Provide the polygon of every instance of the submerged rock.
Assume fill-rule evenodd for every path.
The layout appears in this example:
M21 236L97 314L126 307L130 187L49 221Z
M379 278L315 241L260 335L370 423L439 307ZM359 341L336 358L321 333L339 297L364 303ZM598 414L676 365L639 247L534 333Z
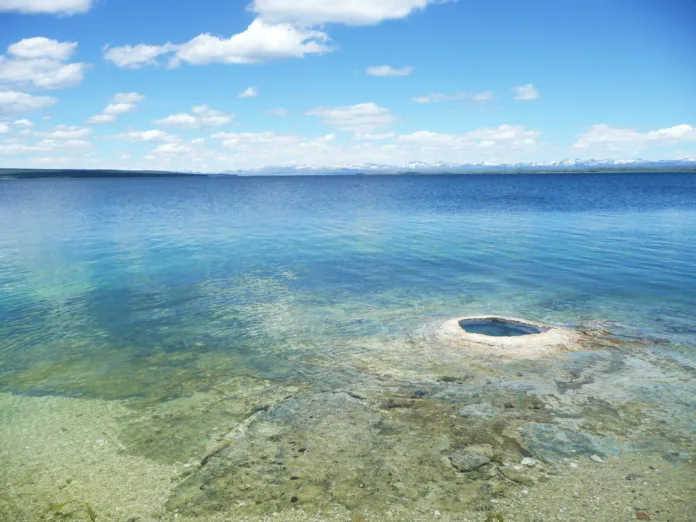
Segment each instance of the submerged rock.
M593 435L577 430L567 429L554 424L536 423L528 423L523 426L522 433L529 447L535 454L540 456L543 460L556 463L560 462L565 458L570 458L582 455L588 456L600 454L609 455L615 455L619 453L621 448L617 440L612 437Z
M535 485L536 481L533 477L526 475L522 472L507 468L502 468L502 466L499 470L505 478L522 485L530 487Z
M537 460L533 458L527 457L526 457L521 460L521 464L524 466L533 467L537 465Z
M412 401L410 408L382 409L383 396L361 401L341 391L323 392L290 398L254 414L228 434L223 442L202 460L199 467L175 487L166 505L168 511L191 517L203 517L232 511L239 516L260 516L301 506L305 509L329 509L333 506L369 506L371 510L385 512L390 509L432 511L432 499L428 491L435 491L445 499L438 506L443 512L460 510L477 497L485 478L477 477L465 486L454 480L456 472L452 468L443 473L443 456L448 447L464 447L453 458L455 467L462 470L475 469L491 461L494 449L488 444L466 446L466 440L475 440L493 435L481 432L481 427L470 428L457 423L456 406L426 401Z
M493 454L493 450L491 446L487 444L481 444L479 445L471 445L461 450L458 450L450 456L451 465L461 472L467 472L475 470L487 464L492 460Z
M494 418L497 414L497 410L487 403L474 403L476 404L471 404L461 407L457 412L460 416L473 418L490 419Z

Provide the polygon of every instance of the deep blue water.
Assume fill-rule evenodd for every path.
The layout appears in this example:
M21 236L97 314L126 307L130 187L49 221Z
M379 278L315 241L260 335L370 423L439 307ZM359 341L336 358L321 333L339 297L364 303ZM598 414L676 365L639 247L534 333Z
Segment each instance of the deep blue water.
M249 372L275 376L292 373L297 358L337 350L347 340L400 334L434 319L466 314L503 314L562 324L600 323L616 334L652 337L661 348L694 355L696 333L696 174L584 175L370 176L329 177L0 180L0 388L34 393L99 393L91 378L156 360L194 374L198 363L171 354L213 353L232 358ZM148 382L129 385L127 393L149 394ZM49 362L54 365L48 374L36 373ZM21 377L33 369L31 380Z
M472 333L494 337L510 337L539 334L545 331L543 329L531 324L526 324L521 322L509 321L496 318L492 319L467 319L459 321L459 325L465 332Z

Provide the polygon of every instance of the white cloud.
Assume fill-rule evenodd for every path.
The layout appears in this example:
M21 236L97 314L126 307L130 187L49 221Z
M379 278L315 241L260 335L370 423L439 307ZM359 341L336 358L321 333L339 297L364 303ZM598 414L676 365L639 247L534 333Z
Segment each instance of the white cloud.
M187 142L182 141L165 143L154 148L149 155L152 159L157 159L167 161L173 158L177 160L184 160L189 161L192 159L196 161L210 161L216 153L206 149L203 146L205 142L205 138L198 138ZM179 171L182 167L170 163L170 168Z
M205 105L193 107L191 113L184 113L171 115L165 118L153 121L154 123L162 125L196 128L203 126L209 126L211 127L224 125L228 123L234 118L234 114L228 114L215 110L209 108Z
M0 154L7 155L16 155L29 154L39 152L39 149L35 146L29 146L22 144L18 143L15 141L6 140L4 141L0 141Z
M430 94L414 97L410 100L419 103L424 103L443 102L464 99L469 95L466 93L455 93L451 95L447 95L442 93L430 93Z
M324 124L337 127L342 130L353 132L369 132L378 128L390 126L396 119L388 109L380 107L373 103L363 103L352 106L347 106L331 108L318 107L307 112L306 115L320 117Z
M219 172L228 168L229 158L227 154L205 148L204 141L193 140L189 142L166 144L157 147L142 157L144 161L135 160L128 163L128 168L168 170L172 171L211 172Z
M116 118L114 115L106 114L99 114L90 117L86 120L88 124L101 124L114 122Z
M64 168L74 164L75 158L68 156L40 156L35 159L36 167L44 167L55 168L59 166Z
M442 0L343 0L254 0L248 8L265 20L274 23L280 23L287 22L300 25L319 25L327 23L337 23L351 25L373 25L389 19L398 19L406 17L414 11L423 9L430 4L442 3Z
M116 138L126 141L141 142L161 141L166 142L175 142L179 140L177 136L171 134L157 129L141 131L133 131L125 132L116 136Z
M92 143L88 141L75 139L45 139L38 143L38 148L45 151L59 150L61 152L74 152L72 153L84 152L92 149L93 147Z
M117 115L129 112L133 110L135 106L134 104L126 103L113 103L108 105L104 110L104 113L110 115Z
M670 141L688 141L696 140L696 128L687 124L681 124L673 127L661 129L655 131L651 131L647 133L651 140Z
M30 120L26 119L19 119L19 120L4 122L0 122L0 133L9 133L14 131L18 129L25 129L19 133L23 134L26 132L31 132L27 129L33 126L33 124Z
M100 114L90 117L86 122L93 124L107 123L115 121L116 117L119 115L131 112L136 109L136 104L144 99L144 96L135 92L129 93L118 93L112 97L111 101Z
M267 114L272 115L285 117L289 114L288 110L287 110L283 108L279 108L275 109L267 110Z
M196 116L186 113L181 113L168 116L162 119L156 120L155 119L154 123L164 125L186 127L190 127L194 128L200 126L196 117Z
M417 10L421 10L430 4L447 2L451 0L389 0L383 1L363 0L255 0L248 8L259 16L242 32L227 38L205 33L181 44L168 43L161 45L140 44L117 47L105 46L104 58L123 68L135 68L160 64L165 55L169 55L168 67L176 67L183 62L193 65L213 63L240 64L260 63L272 60L303 57L310 54L323 54L333 50L328 44L330 37L315 27L328 23L340 23L352 25L374 25L384 20L403 18ZM380 76L390 76L411 74L412 66L394 70L387 65L369 69L368 73Z
M136 69L148 65L158 65L156 58L172 51L176 48L172 44L168 43L160 46L154 45L139 44L134 46L128 45L120 47L113 47L107 46L103 48L104 57L119 67Z
M183 62L193 65L213 63L240 64L260 63L272 60L303 57L310 54L322 54L334 50L328 45L329 35L315 28L326 23L342 23L352 25L372 25L388 19L404 18L414 11L423 9L430 4L447 2L451 0L389 0L385 1L363 0L265 0L255 0L249 8L259 16L242 32L227 38L205 33L181 44L168 43L161 45L140 44L117 47L106 46L103 50L105 58L120 67L133 68L161 64L159 60L169 54L168 67L176 67ZM413 70L409 67L388 70L383 67L374 68L376 75L407 75Z
M131 92L127 93L118 93L112 97L112 103L123 104L130 104L137 103L144 100L145 96L136 92Z
M213 134L212 138L221 140L221 145L232 152L229 168L252 168L271 165L289 165L298 164L321 165L361 164L366 163L401 164L413 161L466 163L479 162L511 162L529 160L531 154L538 154L544 145L539 142L541 132L520 126L502 125L494 128L483 128L460 134L447 134L428 131L420 131L405 135L390 133L373 134L369 133L356 133L349 142L341 142L333 134L312 138L290 133L261 132L257 133L230 133L224 132Z
M359 132L350 139L344 139L332 133L311 137L293 133L267 132L214 132L210 140L200 137L187 141L172 137L170 142L162 131L142 131L126 133L118 138L151 143L155 148L145 155L118 147L117 156L110 159L87 157L90 145L75 138L65 148L88 151L74 154L67 166L177 170L187 170L205 172L254 168L272 165L359 165L365 163L402 164L414 161L463 163L482 162L505 163L537 159L545 144L539 142L540 132L520 126L504 125L498 127L477 129L458 134L447 134L424 130L404 135L387 132L379 133ZM17 154L11 164L18 166L36 166L39 157L59 155L63 150L60 144L69 140L48 138L37 144L23 145L20 140L0 142L0 152ZM680 134L679 129L660 134ZM219 146L227 151L221 154ZM131 158L118 159L129 154Z
M93 0L0 0L0 12L18 12L28 14L37 14L41 13L58 14L63 14L67 15L87 12L93 6Z
M7 47L8 56L0 55L0 82L18 84L32 83L34 87L41 89L58 89L73 86L81 82L87 65L83 63L64 63L73 54L78 44L74 42L60 42L42 37L35 37L22 40Z
M486 91L474 94L473 94L472 98L474 101L481 102L485 102L490 101L494 99L494 95L492 91Z
M22 84L28 81L38 88L47 90L60 89L75 86L83 80L85 64L75 63L65 65L49 60L8 60L0 55L0 82Z
M240 98L244 98L257 97L258 95L258 90L254 87L248 87L246 90L238 94L239 99Z
M48 138L56 140L68 140L82 138L87 136L92 133L92 129L74 126L58 125L51 131L32 132L31 134L37 137Z
M64 61L70 58L77 46L77 42L61 42L43 37L35 37L22 40L8 46L7 50L8 54L21 59L39 59L44 58L59 61Z
M59 152L65 154L85 154L93 149L92 143L83 139L91 133L91 129L64 125L59 125L48 131L35 132L30 130L28 125L22 119L14 124L25 128L19 134L22 138L10 142L5 141L0 149L3 154L12 155L22 155L27 154L32 155ZM23 140L30 137L41 138L38 142L30 143Z
M280 146L297 145L301 141L300 137L294 134L285 134L273 132L245 133L239 133L219 132L210 136L215 139L220 139L222 146L231 149L247 149L254 146L269 146L267 147Z
M307 28L299 28L289 24L268 24L258 19L253 21L245 31L226 39L209 34L202 34L185 43L176 45L169 43L159 46L140 44L135 46L105 47L104 57L120 67L129 68L137 68L147 65L158 65L157 57L173 53L169 61L169 67L177 67L182 61L195 66L217 62L229 64L249 64L289 58L300 58L310 54L324 53L332 51L327 45L329 38L324 32Z
M411 101L418 103L432 103L447 102L461 100L465 100L477 102L485 102L493 100L494 96L492 91L485 91L480 93L466 92L457 92L452 94L436 93L432 93L425 95L411 98Z
M405 76L410 75L413 71L415 67L408 66L400 68L395 68L388 65L382 65L380 66L371 66L366 69L366 74L371 76L382 77L390 77Z
M534 150L539 146L538 139L541 135L540 131L528 130L524 126L503 125L493 128L482 128L462 134L448 134L426 131L420 131L397 137L398 141L423 148L444 148L454 150L467 150L471 152L477 149L522 150Z
M232 163L238 168L256 167L266 165L276 165L303 162L310 163L327 161L338 148L332 144L336 138L335 134L327 134L314 138L310 138L296 134L288 133L264 132L252 133L254 132L240 133L219 132L212 135L211 138L221 140L221 146L233 152Z
M226 39L208 34L203 34L177 47L175 62L183 61L193 65L198 65L216 62L231 64L248 64L288 58L301 58L308 54L325 53L331 50L326 44L329 39L325 33L315 30L298 28L289 24L271 25L257 19L243 32Z
M601 124L590 126L588 131L578 135L578 139L572 147L577 150L598 153L622 152L634 154L645 148L656 146L674 145L689 141L696 141L696 127L686 124L677 125L672 127L642 132L632 128L624 128Z
M33 96L22 92L10 91L0 91L0 116L8 116L43 109L57 102L56 98L44 96Z
M62 126L47 135L37 143L25 144L21 133L9 134L10 139L0 140L0 154L13 155L12 166L37 166L48 157L72 158L62 163L69 167L146 168L216 172L228 169L243 169L274 165L359 165L365 163L404 164L412 161L466 163L508 163L535 160L546 150L539 131L516 125L502 125L497 127L473 129L467 132L452 134L423 130L407 134L358 132L347 140L333 134L311 137L290 133L268 132L214 132L209 140L201 137L185 141L159 130L130 132L116 137L124 140L152 143L155 148L143 157L133 151L121 150L110 160L88 157L92 148L90 142L77 138L68 131L80 129ZM596 150L611 151L610 146L631 150L636 144L641 147L696 143L696 127L684 124L646 132L597 124L580 135L580 146L574 150L582 156ZM226 153L219 152L209 142L219 143ZM4 124L22 128L8 121Z
M518 86L511 89L515 94L514 99L522 101L529 101L539 99L540 95L536 88L531 84L526 85Z
M88 152L94 147L90 141L71 139L67 140L55 139L44 139L39 142L32 145L21 142L17 140L6 140L0 143L0 154L9 155L24 155L28 154L32 156L36 154L48 153L56 151L63 153L69 153L78 154Z
M167 144L160 145L152 150L151 154L188 154L192 151L190 145L183 143L165 143Z

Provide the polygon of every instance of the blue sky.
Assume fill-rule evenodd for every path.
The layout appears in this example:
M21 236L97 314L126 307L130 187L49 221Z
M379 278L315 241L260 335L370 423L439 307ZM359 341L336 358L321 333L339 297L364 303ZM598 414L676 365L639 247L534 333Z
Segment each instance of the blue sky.
M325 165L374 163L399 164L410 162L500 163L559 160L565 158L626 158L667 159L696 156L696 3L690 0L352 0L257 0L251 1L191 0L0 0L0 165L4 167L44 167L229 170L291 164Z

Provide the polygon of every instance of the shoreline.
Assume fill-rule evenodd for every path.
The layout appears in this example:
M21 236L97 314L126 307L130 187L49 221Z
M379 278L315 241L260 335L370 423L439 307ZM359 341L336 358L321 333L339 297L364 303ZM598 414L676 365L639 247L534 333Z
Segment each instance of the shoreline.
M554 175L639 174L696 174L696 167L684 167L654 168L650 167L640 168L598 168L576 169L503 169L447 171L386 171L372 172L368 171L342 172L325 171L281 173L282 168L275 172L260 174L252 171L235 173L209 173L121 170L39 169L0 169L0 180L57 179L96 179L143 178L147 179L158 178L230 178L319 177L338 178L358 176L363 177L398 176L495 176Z
M696 507L696 486L693 482L695 424L675 424L675 419L694 414L679 403L695 393L687 370L636 347L558 354L532 360L508 360L501 366L498 358L441 352L444 347L426 337L416 345L392 341L382 345L360 369L367 379L337 387L244 378L211 377L192 394L143 404L134 399L108 401L94 398L32 397L0 392L0 458L3 463L0 479L7 493L0 514L9 519L42 520L62 503L79 500L60 508L55 515L71 513L71 520L89 520L87 504L99 520L219 521L224 520L460 520L481 521L567 520L582 516L594 519L631 519L643 506L654 520L686 521ZM431 360L440 351L440 364Z

